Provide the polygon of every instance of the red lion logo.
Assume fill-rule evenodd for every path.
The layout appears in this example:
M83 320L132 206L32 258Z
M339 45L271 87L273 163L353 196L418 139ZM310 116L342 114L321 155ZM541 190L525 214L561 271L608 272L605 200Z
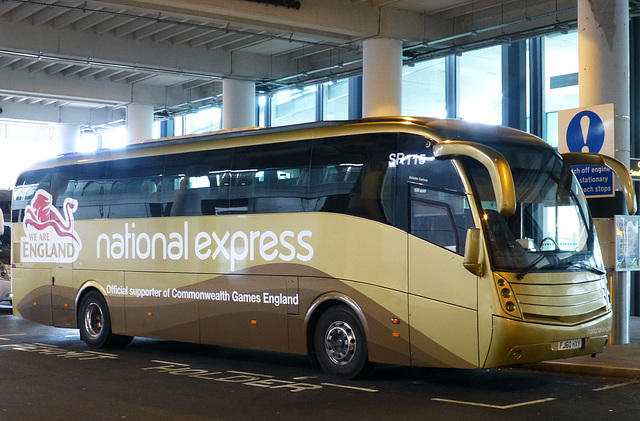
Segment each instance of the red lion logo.
M44 190L38 190L35 194L30 205L27 205L25 210L24 225L25 229L31 227L38 231L42 231L50 227L62 238L72 238L75 243L80 244L80 241L72 227L74 219L73 214L77 208L78 204L77 200L70 198L66 198L63 205L64 218L60 213L52 204L52 198L50 194Z

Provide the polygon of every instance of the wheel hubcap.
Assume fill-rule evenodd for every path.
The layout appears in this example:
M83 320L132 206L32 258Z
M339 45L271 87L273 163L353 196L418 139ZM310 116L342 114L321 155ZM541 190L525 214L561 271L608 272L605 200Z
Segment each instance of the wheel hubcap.
M103 315L102 310L96 303L90 303L86 309L84 322L86 331L93 337L99 335L102 329L103 325Z
M335 364L342 365L348 364L351 361L355 354L356 346L356 337L354 331L347 323L340 321L336 321L329 326L325 338L325 345L326 351L329 357Z

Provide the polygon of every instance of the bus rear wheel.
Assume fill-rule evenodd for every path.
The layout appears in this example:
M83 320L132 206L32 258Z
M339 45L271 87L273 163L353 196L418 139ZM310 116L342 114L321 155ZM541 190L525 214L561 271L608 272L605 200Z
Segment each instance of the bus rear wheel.
M350 379L364 375L369 370L367 343L364 331L356 315L348 307L340 305L331 308L321 315L317 324L314 337L314 347L317 360L324 371L333 376Z
M109 348L122 347L127 345L132 341L133 337L120 335L114 335L111 331L111 324L109 310L105 299L98 291L91 291L84 296L80 305L80 310L78 314L78 323L81 338L90 348Z

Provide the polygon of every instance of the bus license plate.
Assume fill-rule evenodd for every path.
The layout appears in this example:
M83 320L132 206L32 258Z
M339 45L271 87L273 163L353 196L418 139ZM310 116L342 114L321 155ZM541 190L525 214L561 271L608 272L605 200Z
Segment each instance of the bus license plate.
M577 349L582 348L582 339L574 339L576 340L571 340L559 341L558 344L558 350L564 350Z

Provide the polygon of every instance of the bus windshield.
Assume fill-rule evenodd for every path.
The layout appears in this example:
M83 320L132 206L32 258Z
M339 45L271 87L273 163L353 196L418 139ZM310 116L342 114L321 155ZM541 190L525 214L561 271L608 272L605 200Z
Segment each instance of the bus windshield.
M489 173L477 161L465 160L465 165L476 193L492 263L494 270L515 271L520 279L530 272L586 270L604 274L603 264L595 231L584 196L576 178L553 149L531 147L523 154L523 146L490 145L503 154L509 163L513 175L517 204L515 213L508 218L498 213Z

